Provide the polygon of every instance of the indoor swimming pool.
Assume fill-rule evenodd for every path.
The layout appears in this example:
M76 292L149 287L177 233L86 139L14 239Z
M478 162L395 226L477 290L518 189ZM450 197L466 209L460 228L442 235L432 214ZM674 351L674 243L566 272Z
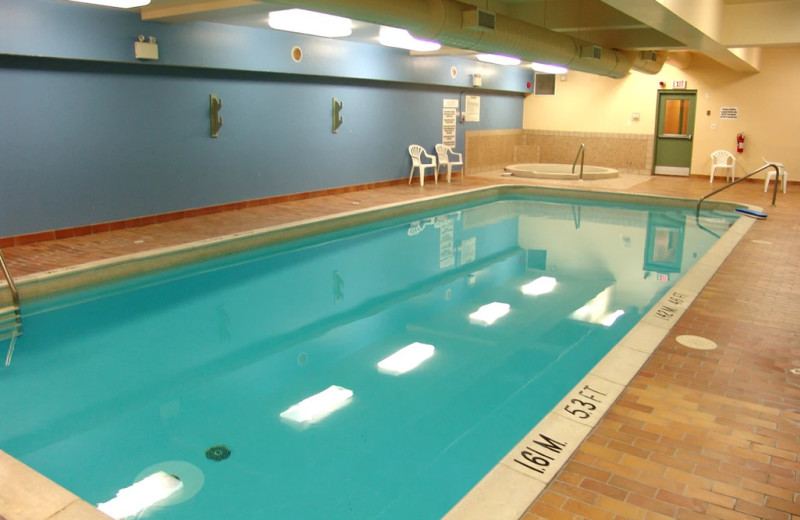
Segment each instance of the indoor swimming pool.
M522 188L484 198L445 198L413 215L395 211L386 218L168 268L23 301L24 334L17 340L12 362L0 375L0 448L94 505L110 502L120 490L160 470L181 480L179 490L143 513L141 517L169 520L208 518L377 519L442 518L506 456L510 466L543 475L566 440L540 435L515 455L513 449L639 322L658 318L679 279L697 264L738 219L730 207L713 203L696 218L693 204L636 197L599 200L557 189L553 198ZM565 410L577 419L588 419L606 393L589 386Z

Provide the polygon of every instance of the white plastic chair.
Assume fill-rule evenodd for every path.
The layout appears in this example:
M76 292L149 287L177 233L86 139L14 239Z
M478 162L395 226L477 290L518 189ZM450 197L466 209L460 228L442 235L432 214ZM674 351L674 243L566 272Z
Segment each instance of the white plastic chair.
M775 182L781 182L782 193L786 193L788 177L788 174L785 169L783 164L775 162L769 161L766 158L762 157L766 164L773 164L778 167L778 171L779 179ZM765 182L764 189L765 193L768 190L769 182L774 178L776 173L773 168L768 168L770 169L765 170Z
M411 184L413 178L414 168L418 168L420 177L420 185L424 186L425 171L428 167L433 169L435 182L438 184L437 166L436 159L433 155L428 154L422 146L413 144L407 148L412 159L412 165L409 178L409 184ZM430 159L430 162L423 162L423 159Z
M726 173L726 179L735 180L735 168L736 158L729 152L725 150L717 150L711 154L711 165L710 182L713 183L715 172L716 169L720 168L729 169ZM727 164L730 159L731 164Z
M450 183L451 181L452 170L454 166L461 166L461 173L462 181L464 180L464 176L462 154L454 152L451 148L443 144L436 144L435 148L438 159L437 176L438 178L439 170L442 166L447 166L447 182Z

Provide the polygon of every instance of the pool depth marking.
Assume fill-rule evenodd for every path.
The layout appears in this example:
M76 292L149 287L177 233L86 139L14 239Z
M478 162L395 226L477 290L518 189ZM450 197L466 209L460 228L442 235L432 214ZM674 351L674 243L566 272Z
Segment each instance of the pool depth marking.
M694 297L678 290L673 289L655 306L649 312L644 319L652 323L660 324L669 328L671 328L688 308Z
M544 483L549 482L555 474L569 458L583 439L609 409L624 389L624 385L610 381L590 372L571 390L540 424L531 431L504 459L504 463L515 470Z

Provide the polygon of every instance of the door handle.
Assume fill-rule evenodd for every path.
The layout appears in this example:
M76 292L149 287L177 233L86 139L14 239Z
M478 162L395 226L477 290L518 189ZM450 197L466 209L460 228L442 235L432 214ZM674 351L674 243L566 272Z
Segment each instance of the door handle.
M694 135L690 134L659 134L658 137L660 139L673 139L688 140L692 140Z

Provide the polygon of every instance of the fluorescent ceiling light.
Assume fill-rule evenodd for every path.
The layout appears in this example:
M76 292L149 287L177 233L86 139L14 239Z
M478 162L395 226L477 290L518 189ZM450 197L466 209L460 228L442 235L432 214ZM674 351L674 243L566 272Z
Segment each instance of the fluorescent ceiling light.
M610 303L612 287L608 287L581 307L572 313L570 317L577 320L592 323L600 323L607 312Z
M421 52L426 52L439 50L442 46L438 42L418 39L412 36L407 30L391 27L381 26L379 32L379 43L385 46Z
M290 9L286 10L269 12L268 25L273 29L332 38L352 35L352 23L350 19L322 13L300 9Z
M531 67L534 71L539 72L550 74L564 74L568 72L568 69L565 67L556 65L532 62Z
M129 517L137 516L146 509L167 498L182 488L183 484L180 479L163 471L159 471L150 475L128 487L119 490L114 498L97 506L100 511L113 518L119 520Z
M607 327L609 327L614 324L616 320L620 317L626 313L622 310L617 310L608 314L602 319L601 324Z
M588 302L582 307L572 313L570 317L577 320L595 324L601 324L607 327L613 325L616 320L624 314L624 310L617 310L610 312L608 310L611 300L612 291L613 287L608 287L594 298Z
M491 63L499 65L505 65L509 66L518 65L522 62L519 58L509 56L492 54L478 54L476 57L477 60L484 62Z
M436 348L432 345L415 342L400 349L377 364L379 371L385 373L396 375L403 374L417 367L424 361L432 357Z
M557 281L554 277L542 276L526 284L521 287L523 294L536 296L552 292L557 284Z
M74 2L118 8L134 8L149 5L151 0L70 0Z
M485 326L492 325L495 321L504 316L510 311L510 304L498 302L493 302L482 306L476 311L470 314L469 317L471 322Z
M353 395L353 391L336 385L332 385L320 393L311 396L292 406L280 414L280 418L300 424L305 424L315 422L325 417L334 411L342 407L349 402Z

